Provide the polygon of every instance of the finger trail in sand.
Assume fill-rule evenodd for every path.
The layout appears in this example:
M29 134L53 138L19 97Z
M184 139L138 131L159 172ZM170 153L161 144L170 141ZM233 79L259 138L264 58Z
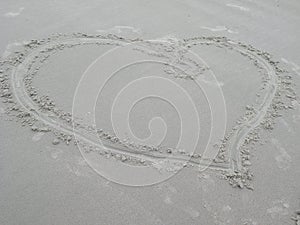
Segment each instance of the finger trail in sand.
M83 145L88 151L96 151L107 158L113 157L123 162L130 163L131 160L134 165L145 166L151 165L160 169L165 166L158 163L166 158L170 161L179 162L187 162L191 167L200 163L194 155L189 161L190 156L176 150L161 152L150 146L143 146L147 151L141 151L140 146L126 143L111 135L106 133L101 130L100 135L105 144L106 150L102 152L98 137L89 132L89 125L81 124L79 120L73 120L72 115L56 108L54 102L47 96L38 96L36 88L32 87L32 79L46 60L57 51L80 45L103 45L120 46L125 43L135 42L134 38L129 40L115 36L77 34L75 35L60 35L40 41L33 40L25 45L25 51L13 53L11 57L3 60L0 65L3 69L0 74L1 88L1 96L7 105L10 113L20 119L22 123L32 126L38 121L43 123L45 127L34 128L39 132L48 132L47 127L62 141L69 143L75 134L77 139L76 144ZM280 110L293 108L290 102L296 98L290 82L291 77L286 71L279 68L278 62L273 61L268 53L256 49L249 45L232 41L224 37L202 37L186 39L181 42L184 47L191 47L197 45L203 45L216 46L236 51L254 63L259 69L263 69L266 75L263 79L264 84L261 104L254 107L246 106L246 113L232 130L222 141L217 159L207 159L211 169L222 170L226 179L234 186L252 188L250 182L253 176L250 171L250 161L248 145L259 141L258 133L260 128L271 129L275 118L279 117ZM155 45L152 49L142 50L149 54L160 54L165 57L171 57ZM276 161L286 162L288 158L285 154ZM183 77L191 80L198 79L196 75ZM42 135L37 133L33 141L37 141ZM286 168L286 163L279 163ZM229 5L233 8L238 6Z

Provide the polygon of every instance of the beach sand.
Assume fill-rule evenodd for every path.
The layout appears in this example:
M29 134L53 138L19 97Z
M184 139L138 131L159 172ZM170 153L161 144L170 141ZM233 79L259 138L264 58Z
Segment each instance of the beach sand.
M300 131L300 105L298 97L300 81L299 53L299 16L300 4L296 1L252 1L239 2L193 1L178 2L174 1L125 1L121 2L101 1L65 1L61 2L43 1L3 1L0 5L1 26L0 49L2 54L0 68L1 93L0 112L0 224L250 224L297 224L300 217L299 212L300 160L298 135ZM106 148L99 146L99 139L103 142ZM199 125L195 119L198 114Z

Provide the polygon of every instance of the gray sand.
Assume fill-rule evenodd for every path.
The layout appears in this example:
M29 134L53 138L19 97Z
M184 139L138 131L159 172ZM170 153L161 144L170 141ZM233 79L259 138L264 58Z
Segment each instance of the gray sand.
M2 20L0 24L6 33L0 38L3 55L0 66L1 96L1 147L0 224L271 224L296 224L299 219L299 162L298 141L300 108L296 94L299 90L299 67L296 62L299 57L296 53L299 48L297 26L299 3L268 2L260 3L252 1L243 3L189 2L185 3L167 2L142 4L138 2L116 3L102 3L92 2L70 6L67 2L54 5L50 3L1 3ZM181 133L176 108L153 97L137 103L131 112L129 119L132 131L141 139L149 136L148 124L152 118L161 117L169 130L158 146L155 139L147 144L117 135L110 120L112 107L118 92L132 80L153 74L166 77L187 90L196 106L196 111L200 116L200 134L194 150L191 143L186 142L178 148L177 143ZM100 94L95 106L95 128L91 121L87 98L80 102L88 105L74 105L78 83L87 67L98 57L108 50L128 43L135 46L129 54L107 56L107 67L112 67L136 56L158 60L164 59L169 65L150 63L134 64L113 74ZM196 85L197 81L214 86L223 92L227 110L226 118L225 137L208 142L209 130L213 127L221 133L223 126L210 118L211 103ZM91 87L99 81L106 68L100 67L94 80L80 80L87 88L84 97L93 94ZM150 127L161 137L163 126L153 122ZM216 158L204 152L206 144L208 149L216 151ZM189 54L190 50L206 62L201 62ZM216 76L218 84L209 79L211 71ZM178 104L185 104L184 96L178 96ZM199 166L209 167L203 172L199 172ZM194 140L195 134L189 133L188 140ZM163 83L157 83L151 89L159 88ZM99 146L99 137L107 148ZM135 177L130 171L146 177ZM194 118L188 114L181 114L186 118ZM144 186L138 188L129 185Z

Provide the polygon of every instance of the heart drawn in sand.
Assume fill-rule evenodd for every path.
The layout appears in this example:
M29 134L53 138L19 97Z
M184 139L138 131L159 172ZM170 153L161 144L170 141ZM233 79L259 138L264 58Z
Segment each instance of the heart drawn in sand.
M57 137L55 144L61 141L68 143L73 139L88 164L98 173L111 181L130 186L144 186L164 181L178 172L181 168L189 166L197 168L201 171L208 169L219 170L232 185L251 188L250 156L249 145L257 141L260 128L272 129L274 118L280 116L279 111L286 108L295 97L288 81L291 78L285 70L280 69L277 62L273 61L268 53L256 49L251 46L222 37L203 37L180 40L176 39L156 40L127 39L111 35L96 35L74 34L72 35L58 35L38 41L34 40L24 44L22 49L1 61L2 70L1 75L1 95L7 104L10 114L22 119L24 124L28 124L36 130L52 131ZM248 60L265 75L261 77L263 86L262 92L256 95L260 98L259 104L253 103L246 107L246 112L230 131L226 132L227 113L225 100L221 86L214 72L203 58L192 49L201 46L218 48L235 52ZM81 77L74 94L72 112L65 112L57 107L51 97L41 95L36 87L32 85L34 77L38 76L41 67L58 52L77 46L94 46L98 48L105 46L111 46L110 50L96 58L87 68ZM137 137L130 127L131 121L130 113L140 102L149 98L153 101L164 101L175 111L180 123L180 131L175 145L169 147L162 144L167 135L169 128L161 117L152 118L148 125L150 133L146 138ZM199 140L201 128L198 102L190 96L191 89L198 90L206 100L209 111L210 128L204 129L208 134L202 149L199 153ZM96 106L99 99L109 92L114 94L112 99L101 99L109 109L105 116L112 121L113 134L96 125ZM126 76L132 80L124 82ZM106 87L117 87L113 91ZM130 70L136 71L134 75ZM143 124L142 118L139 123Z

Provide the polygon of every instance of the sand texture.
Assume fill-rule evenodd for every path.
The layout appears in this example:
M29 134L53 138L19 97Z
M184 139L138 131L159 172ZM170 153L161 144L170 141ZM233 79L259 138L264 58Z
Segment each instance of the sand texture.
M43 2L0 2L2 34L0 38L2 56L0 60L0 148L0 224L253 224L299 224L300 173L299 160L300 105L298 96L300 83L299 58L299 21L300 4L296 2L265 1L219 2L212 1L162 2L141 2L137 1L115 2Z

